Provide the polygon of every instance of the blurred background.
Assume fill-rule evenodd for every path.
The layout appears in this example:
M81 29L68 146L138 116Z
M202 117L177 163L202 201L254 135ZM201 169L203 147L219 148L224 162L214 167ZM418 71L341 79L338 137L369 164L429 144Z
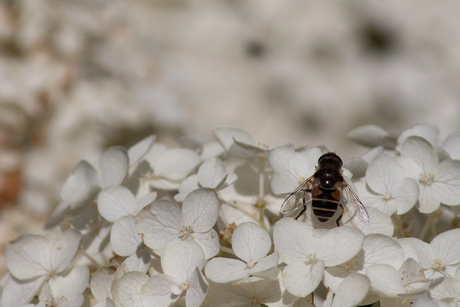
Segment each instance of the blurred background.
M221 125L237 126L249 132L255 141L275 146L290 143L297 145L325 145L346 159L363 154L367 150L353 143L346 136L353 128L372 123L394 133L418 123L432 123L441 129L441 139L460 128L460 2L453 0L428 1L424 0L351 1L194 0L1 0L0 8L0 277L5 271L3 256L6 243L23 232L38 233L59 199L59 190L74 166L81 159L94 160L107 147L116 144L130 146L149 134L156 133L159 141L175 147L174 135L181 132L197 132L212 139L211 128Z

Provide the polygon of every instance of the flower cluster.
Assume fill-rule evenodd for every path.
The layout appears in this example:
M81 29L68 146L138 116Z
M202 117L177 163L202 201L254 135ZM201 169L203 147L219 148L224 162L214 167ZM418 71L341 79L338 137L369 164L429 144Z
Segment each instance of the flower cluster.
M296 148L292 146L271 147L257 143L243 130L227 127L214 128L215 141L192 135L181 135L177 141L185 147L170 149L156 142L154 135L145 139L127 150L119 146L108 148L96 162L80 161L61 189L62 201L48 222L43 235L22 235L7 245L6 256L9 273L2 279L1 307L31 306L75 306L120 307L183 306L189 307L240 306L356 306L380 302L380 306L457 306L460 302L460 231L457 227L460 201L460 136L456 132L442 142L438 141L438 129L429 125L418 125L395 136L375 126L362 127L350 132L350 138L372 149L362 156L345 161L342 171L341 204L330 220L321 223L313 212L310 192L296 200L299 206L306 206L306 212L297 218L280 216L279 209L286 197L315 173L319 158L328 151L324 147ZM358 194L370 219L362 219L349 196Z

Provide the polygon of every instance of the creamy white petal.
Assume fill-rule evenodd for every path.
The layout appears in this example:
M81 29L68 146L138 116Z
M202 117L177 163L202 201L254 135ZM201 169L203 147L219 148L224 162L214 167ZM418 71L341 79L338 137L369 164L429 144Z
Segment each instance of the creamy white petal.
M110 237L111 244L113 251L117 254L121 256L128 256L133 254L142 242L142 236L137 233L135 222L137 217L131 216L125 216L114 223L111 230Z
M129 164L132 165L140 160L149 150L152 146L155 141L156 137L156 135L150 135L139 142L132 146L128 149Z
M194 233L193 235L194 241L200 245L204 253L205 257L205 259L209 259L213 257L219 253L220 249L219 236L215 230L211 229L210 231L203 233Z
M220 202L216 192L214 190L206 188L201 188L193 191L187 195L183 202L182 211L183 225L187 227L192 227L194 232L207 232L216 224L219 213L219 206Z
M177 290L180 286L180 282L173 277L165 274L157 274L152 277L145 282L141 289L141 297L142 303L144 307L167 307L174 302L179 298L180 294L173 294L172 291L173 288Z
M344 226L329 230L327 234L321 239L318 245L318 250L315 256L324 261L324 266L334 266L349 260L360 251L363 243L364 236L362 232L354 228Z
M189 149L179 148L172 148L174 149L169 149L158 157L154 162L152 166L155 176L162 177L173 181L177 181L185 179L190 173L201 161L201 159L198 154L194 151Z
M98 301L102 301L106 298L112 298L111 291L111 287L114 276L116 269L113 265L108 267L101 267L92 275L90 283L91 292Z
M144 243L149 247L153 249L161 249L171 242L179 239L179 232L182 228L182 212L178 205L171 201L167 200L156 200L151 204L142 209L136 218L136 226L138 233L142 235Z
M431 242L430 245L435 257L436 258L440 259L443 263L448 264L458 264L460 261L460 229L453 229L437 235Z
M100 192L97 200L97 204L99 212L105 219L111 222L114 222L121 218L121 217L129 215L136 212L137 207L137 203L135 198L131 191L124 187L120 186L112 186L104 189Z
M405 293L406 290L402 282L400 273L396 269L389 265L383 264L378 264L368 267L366 271L366 276L371 280L371 288L382 294L391 297L397 297L397 293Z
M214 282L221 283L225 283L234 281L248 276L249 269L246 263L240 260L227 258L218 257L212 259L207 263L205 267L205 271L206 277Z
M370 282L369 278L361 274L354 273L346 277L339 286L337 292L334 297L332 307L348 307L357 306L366 296L369 290L370 286Z
M284 285L289 292L294 295L302 297L306 296L315 290L321 281L323 276L324 268L324 262L320 261L314 264L308 264L303 260L296 260L288 265L283 271L282 279Z
M67 179L63 186L61 190L60 195L63 200L70 201L74 200L87 186L93 185L98 183L97 170L88 162L83 160L78 163L75 167L73 171L71 176Z
M232 247L235 253L238 257L246 262L250 262L256 263L267 255L270 249L271 245L271 239L268 233L258 225L254 223L246 222L239 225L234 232L232 238Z
M417 136L411 136L406 139L402 145L401 150L401 155L414 159L419 166L426 172L433 172L436 166L439 162L437 153L433 146L429 142L422 138Z
M187 281L192 272L198 267L199 270L203 269L205 262L204 254L202 248L197 243L192 240L188 240L184 241L179 241L169 244L163 251L161 257L161 265L164 273L172 276L177 279L181 283Z
M202 187L215 189L219 186L225 181L227 174L222 160L217 157L212 157L204 162L199 168L197 174L199 182Z
M119 185L125 178L128 172L129 165L129 161L128 154L125 148L118 146L114 146L107 149L101 156L99 163L98 170L99 180L99 184L102 188L114 185Z
M383 195L387 193L393 189L396 183L404 178L404 171L400 164L392 157L386 154L381 154L372 161L367 169L366 174L366 181L370 188L374 191L378 193Z
M273 238L275 249L279 254L281 259L288 264L297 260L308 259L310 255L316 252L318 247L318 241L311 227L300 221L289 218L283 218L275 224L273 232Z
M121 280L118 281L117 292L119 301L122 306L139 307L144 307L141 296L141 290L143 286L150 278L144 273L133 271L135 272L129 272L119 279Z

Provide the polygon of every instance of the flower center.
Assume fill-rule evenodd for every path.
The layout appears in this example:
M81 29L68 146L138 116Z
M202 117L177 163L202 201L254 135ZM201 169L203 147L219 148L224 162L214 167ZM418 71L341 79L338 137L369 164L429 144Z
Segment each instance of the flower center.
M318 261L318 260L315 255L310 254L310 259L304 261L305 264L308 265L315 265Z
M424 172L419 174L419 182L425 185L431 185L433 183L434 179L434 174L432 173L428 173Z
M389 194L387 193L383 195L383 199L386 201L388 201L393 197Z
M184 227L180 230L179 231L180 236L179 236L181 240L186 240L190 238L193 239L193 225L188 225L190 226L182 226Z
M253 266L254 268L255 263L253 261L249 261L248 263L247 261L247 266L250 270Z
M359 265L358 258L356 255L355 257L343 264L341 266L349 272L347 273L350 273L356 270L356 269Z
M435 259L434 260L433 270L438 271L444 271L446 266L444 262L443 264L439 258L437 258Z
M180 288L182 291L183 292L189 289L189 285L188 281L186 281L180 284Z

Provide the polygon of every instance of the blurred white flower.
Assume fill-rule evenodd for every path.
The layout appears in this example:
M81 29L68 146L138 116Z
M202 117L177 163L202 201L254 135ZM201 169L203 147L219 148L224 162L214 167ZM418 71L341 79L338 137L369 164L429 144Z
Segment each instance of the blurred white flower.
M54 307L80 307L84 302L84 298L83 293L87 287L90 275L88 267L82 266L77 266L68 272L51 280L44 285L39 296L39 303L35 305L31 304L24 306L30 307L34 306L43 307L53 306Z
M45 235L33 235L29 234L23 235L12 241L7 245L5 253L6 261L11 277L6 283L3 289L3 294L1 298L1 305L5 307L13 307L22 305L28 303L47 280L55 278L66 269L77 253L80 243L82 237L80 233L72 229L68 229L63 232L58 228L54 228Z

